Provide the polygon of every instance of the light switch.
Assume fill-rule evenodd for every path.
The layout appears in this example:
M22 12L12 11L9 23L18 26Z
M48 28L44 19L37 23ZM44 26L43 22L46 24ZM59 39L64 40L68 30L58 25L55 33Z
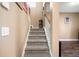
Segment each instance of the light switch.
M9 27L1 27L1 36L5 36L9 35Z

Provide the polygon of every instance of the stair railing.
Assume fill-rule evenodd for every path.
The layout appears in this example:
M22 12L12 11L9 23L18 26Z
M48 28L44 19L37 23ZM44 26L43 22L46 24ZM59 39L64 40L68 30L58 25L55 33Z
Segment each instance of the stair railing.
M46 36L48 43L49 50L51 57L52 55L52 47L51 44L52 46L51 40L52 42L51 37L51 32L52 28L51 30L51 25L48 18L47 17L46 15L44 18L45 23L44 21L44 28Z

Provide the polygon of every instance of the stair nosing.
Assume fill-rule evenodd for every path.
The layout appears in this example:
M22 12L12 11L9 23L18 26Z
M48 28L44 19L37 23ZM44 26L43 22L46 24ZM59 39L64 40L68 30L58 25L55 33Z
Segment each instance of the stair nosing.
M32 32L44 32L45 34L45 31L29 31Z
M48 47L45 43L45 45L27 45L26 49L30 48L35 49L48 49Z
M41 41L46 42L48 40L37 40L33 39L33 40L32 40L31 39L27 41L38 41L37 42Z
M28 35L31 36L47 36L45 35Z
M41 48L43 49L36 48L38 49L32 48L26 48L25 51L46 51L50 49L46 48Z
M32 53L33 52L49 52L49 50L43 51L44 50L38 51L40 50L36 51L38 50L34 51L36 50L32 51ZM31 52L31 51L27 50L24 51L29 52Z
M33 40L35 39L31 40L31 39L27 41L29 42L47 42L47 40Z

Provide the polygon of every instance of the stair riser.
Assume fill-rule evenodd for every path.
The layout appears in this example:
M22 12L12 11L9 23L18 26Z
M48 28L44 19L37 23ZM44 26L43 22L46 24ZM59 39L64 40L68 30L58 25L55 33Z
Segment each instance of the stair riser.
M26 49L26 51L48 51L48 49Z
M25 53L25 56L30 57L50 57L49 51L25 51L26 55Z
M31 47L29 44L27 48L26 46L26 50L38 51L44 50L43 51L49 50L48 49L48 47L44 45L40 46L41 45L37 45L35 48L35 45L31 45ZM32 48L32 46L33 46L33 47Z
M30 35L45 35L45 32L30 32Z
M37 43L35 42L40 43L46 42L45 43L48 41L40 40L42 41L38 40L39 41L35 40L31 40L31 39L27 42L30 43Z
M29 31L38 31L36 32L40 31L44 31L44 29L32 29Z
M27 50L24 52L31 53L36 53L37 52L42 53L46 53L50 51L27 51Z
M37 43L39 42L34 43L30 43L28 42L27 44L28 46L33 45L38 45L43 46L47 45L47 42Z
M46 39L46 36L29 36L29 39L41 39L39 40L43 39Z

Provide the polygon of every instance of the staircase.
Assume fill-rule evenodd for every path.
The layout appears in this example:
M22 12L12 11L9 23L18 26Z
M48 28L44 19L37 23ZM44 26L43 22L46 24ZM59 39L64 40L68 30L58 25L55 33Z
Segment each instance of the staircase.
M27 48L26 46L24 57L50 57L49 48L48 50L48 45L45 33L44 29L31 29L29 34L29 38L27 42Z

